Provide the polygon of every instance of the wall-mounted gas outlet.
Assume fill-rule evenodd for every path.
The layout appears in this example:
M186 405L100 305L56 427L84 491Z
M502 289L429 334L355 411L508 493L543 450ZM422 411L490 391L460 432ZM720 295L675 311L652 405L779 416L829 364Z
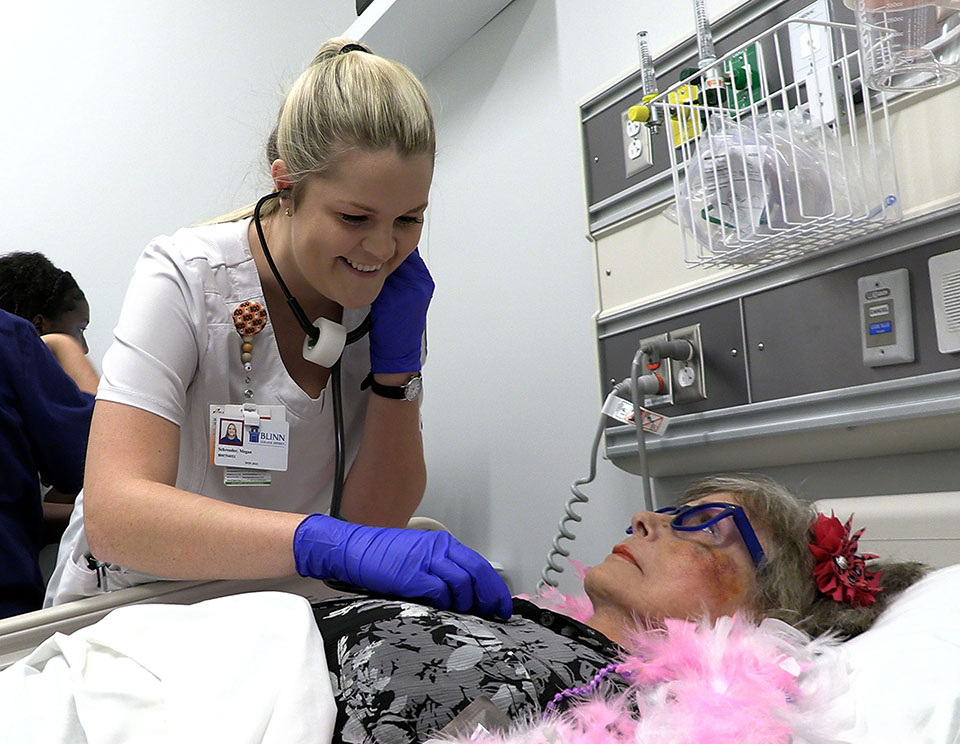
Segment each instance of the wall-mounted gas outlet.
M644 396L644 407L651 408L661 407L673 404L673 389L672 370L669 360L663 359L656 368L652 369L648 365L649 361L645 358L640 374L657 374L662 378L663 384L662 392L658 395ZM639 343L640 347L659 341L669 341L668 334L664 333L641 339Z
M653 165L653 158L651 136L649 128L640 122L630 120L625 110L621 115L624 159L626 177L629 177Z
M675 404L681 404L707 399L700 329L700 323L671 331L667 334L670 341L685 340L691 343L694 349L693 359L687 360L669 359L673 388L673 400Z
M693 346L693 356L689 359L661 358L656 369L644 369L644 373L656 373L663 379L663 390L661 394L653 396L646 396L644 405L648 408L656 408L671 405L677 405L707 399L705 380L700 325L696 324L669 331L671 332L649 337L640 340L640 347L660 341L687 341ZM654 360L644 358L645 365Z

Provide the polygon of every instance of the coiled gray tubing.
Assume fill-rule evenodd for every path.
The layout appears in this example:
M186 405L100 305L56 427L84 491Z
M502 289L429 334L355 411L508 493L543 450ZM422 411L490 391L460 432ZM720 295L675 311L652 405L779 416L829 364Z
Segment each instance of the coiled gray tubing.
M601 414L591 449L589 476L573 481L570 488L573 495L565 506L565 514L558 526L558 533L547 556L547 564L542 571L538 589L546 585L557 587L559 583L548 575L551 571L557 574L562 573L564 569L557 561L561 558L567 558L571 553L559 543L563 539L573 541L576 537L567 527L568 523L582 521L582 517L572 510L576 504L589 502L589 497L578 488L593 481L595 477L599 444L604 432L605 414ZM637 408L643 405L643 394L650 394L657 391L659 384L652 375L641 375L640 369L643 358L653 350L662 358L691 360L694 349L686 339L673 342L662 342L639 348L631 363L631 376L614 387L613 392L618 395L628 394L632 401L640 401ZM642 414L634 416L634 428L636 432L644 509L649 511L655 508L651 487L642 422Z
M589 475L574 481L569 488L573 495L565 505L565 514L558 526L558 533L553 541L551 550L547 556L547 564L541 572L541 579L538 588L548 585L554 587L558 587L558 581L550 576L550 572L561 574L565 569L558 563L559 559L568 557L571 553L559 543L563 540L575 540L575 535L567 528L569 523L582 521L582 517L572 509L576 504L589 502L589 497L580 490L579 486L585 485L593 481L596 475L597 455L601 438L604 431L605 415L601 414L594 437L591 450Z

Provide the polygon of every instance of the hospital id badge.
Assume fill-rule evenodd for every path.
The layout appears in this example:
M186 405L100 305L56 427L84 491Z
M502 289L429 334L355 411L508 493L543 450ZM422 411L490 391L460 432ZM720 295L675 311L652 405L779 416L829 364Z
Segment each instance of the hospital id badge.
M285 418L285 408L281 406L247 404L210 406L211 457L213 465L226 467L224 481L226 485L270 485L270 471L286 471L288 464L289 426Z

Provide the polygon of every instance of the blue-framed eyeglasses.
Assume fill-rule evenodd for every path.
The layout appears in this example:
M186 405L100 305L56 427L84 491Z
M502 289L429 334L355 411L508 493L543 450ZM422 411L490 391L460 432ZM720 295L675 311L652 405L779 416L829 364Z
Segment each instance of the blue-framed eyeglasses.
M669 525L675 530L690 534L690 536L714 545L723 545L732 534L728 517L732 517L733 521L757 568L765 561L765 554L744 510L739 505L722 502L708 503L658 509L656 513L674 515ZM626 529L628 534L632 534L633 530L632 525Z

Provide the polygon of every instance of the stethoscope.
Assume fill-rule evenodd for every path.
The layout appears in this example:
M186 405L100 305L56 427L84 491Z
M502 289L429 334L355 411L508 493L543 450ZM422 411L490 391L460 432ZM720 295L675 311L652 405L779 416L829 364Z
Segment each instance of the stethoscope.
M331 517L341 518L340 513L345 476L344 429L340 367L340 360L344 347L360 339L369 332L371 322L369 313L354 330L347 332L344 326L321 316L313 324L309 321L302 307L289 291L276 266L268 249L261 223L260 212L264 203L271 199L280 197L283 192L277 191L261 198L255 206L253 218L264 256L296 320L306 334L303 347L303 355L307 360L330 369L331 392L335 427L335 469L332 498L329 513Z

